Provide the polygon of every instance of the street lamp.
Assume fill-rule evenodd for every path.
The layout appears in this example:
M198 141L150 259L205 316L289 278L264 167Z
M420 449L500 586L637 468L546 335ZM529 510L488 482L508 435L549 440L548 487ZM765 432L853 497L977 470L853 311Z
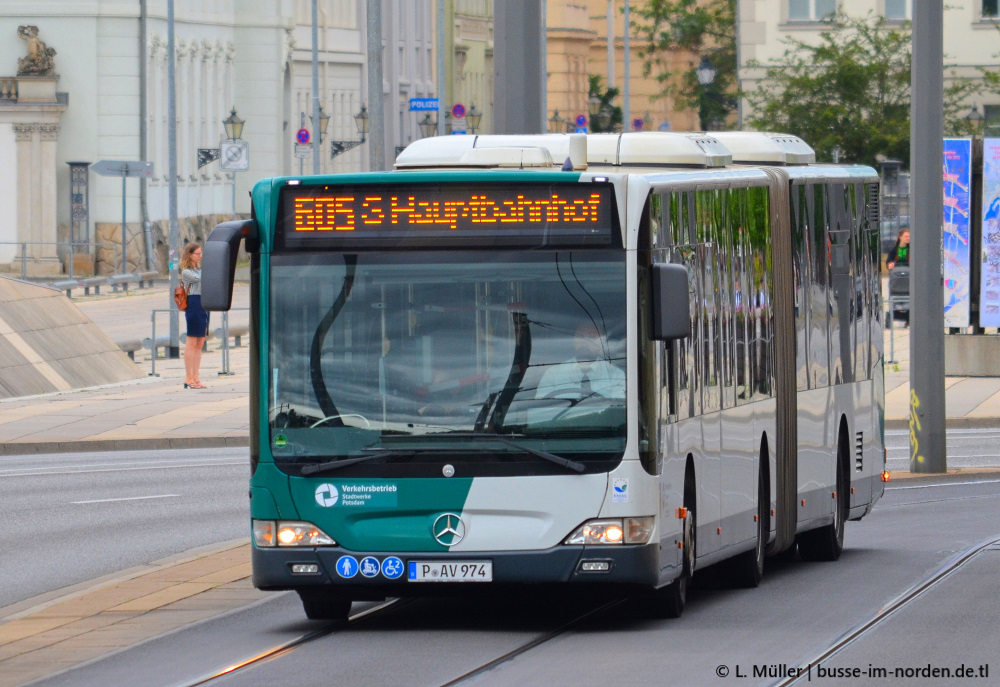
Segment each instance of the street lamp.
M706 122L708 115L707 99L710 97L709 92L709 88L714 82L717 75L717 71L713 66L707 56L702 56L699 66L695 70L696 77L698 82L701 87L701 101L699 109L699 122L701 130L705 132L709 128Z
M229 117L223 120L223 122L227 136L229 140L236 140L241 139L242 131L244 127L245 121L238 116L234 106Z
M360 110L354 117L358 131L362 136L361 141L363 142L369 130L369 119L367 110L365 105L363 104Z
M701 86L706 87L712 84L715 80L717 74L717 70L712 65L707 56L703 56L699 65L695 71L698 82Z
M606 104L602 104L599 109L597 115L597 122L602 130L607 131L609 125L613 116L612 108Z
M361 109L354 117L358 131L361 135L360 140L331 140L331 159L340 154L348 151L364 143L369 129L369 119L366 106L362 105Z
M331 117L323 111L322 105L319 108L319 128L318 133L319 143L321 144L323 140L323 136L326 132Z
M595 93L591 93L591 94L587 101L588 114L591 121L596 123L596 119L601 109L602 102L600 97Z
M980 133L985 123L985 118L978 108L978 104L974 104L972 110L964 117L967 123L971 132L974 136Z
M432 120L429 111L418 124L420 128L423 137L431 137L436 133L437 127L437 120Z
M230 116L223 120L224 128L229 141L236 141L241 140L242 132L244 127L245 121L238 116L233 106ZM232 194L232 218L236 219L236 167L220 164L220 168L224 169L228 168L232 170L233 187ZM220 158L222 147L220 143ZM245 148L246 144L242 144ZM245 165L242 169L246 169Z
M561 133L565 132L565 119L559 115L559 111L555 110L553 116L548 119L550 133Z
M468 127L472 134L475 134L479 128L482 116L482 114L476 108L475 104L473 102L470 109L466 115Z

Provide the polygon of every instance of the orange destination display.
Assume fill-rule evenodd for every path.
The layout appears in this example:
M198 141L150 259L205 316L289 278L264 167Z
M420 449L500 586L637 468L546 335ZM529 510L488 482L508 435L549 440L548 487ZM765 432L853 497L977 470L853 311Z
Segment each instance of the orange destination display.
M322 245L372 245L386 242L427 245L428 239L437 244L450 239L461 245L488 243L511 243L536 245L576 243L610 244L613 229L612 190L608 184L500 184L452 185L416 184L405 186L288 186L283 189L279 241L288 248Z

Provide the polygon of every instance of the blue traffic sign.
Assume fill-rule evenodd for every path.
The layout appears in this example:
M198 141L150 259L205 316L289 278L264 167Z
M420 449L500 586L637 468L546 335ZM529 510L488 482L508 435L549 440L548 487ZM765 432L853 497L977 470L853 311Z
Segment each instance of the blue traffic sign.
M383 560L381 566L382 574L389 579L396 579L402 576L404 569L403 563L400 558L393 556L389 556Z
M310 135L309 131L305 128L300 128L296 134L296 140L299 144L304 145L309 143L310 139Z
M435 98L411 98L409 101L409 111L439 111L439 99Z
M457 103L452 107L451 112L452 116L458 119L464 118L466 111L464 105Z
M339 575L344 578L353 578L357 573L359 568L357 559L349 555L344 555L339 558L336 565L336 568Z
M644 120L640 118L637 118L632 121L633 130L637 131L641 131L644 126Z
M585 127L587 123L587 118L584 114L580 114L576 116L575 122L578 127Z

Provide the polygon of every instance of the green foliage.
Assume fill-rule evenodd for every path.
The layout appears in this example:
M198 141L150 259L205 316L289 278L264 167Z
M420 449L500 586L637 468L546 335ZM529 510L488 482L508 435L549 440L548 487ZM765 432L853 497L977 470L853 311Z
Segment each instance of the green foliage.
M597 133L621 131L623 126L624 118L622 107L614 105L614 101L619 95L619 89L615 88L604 89L602 76L588 74L589 84L588 94L597 94L601 101L601 108L609 110L611 115L607 125L602 127L598 121L598 116L589 117L589 132Z
M648 42L648 48L641 51L645 76L654 75L661 88L660 95L673 98L676 110L698 108L702 122L723 121L734 105L730 99L736 88L736 41L735 22L736 0L649 0L632 11L638 19L632 22L633 29ZM698 83L696 71L701 56L707 56L717 73L715 81L705 88ZM679 50L699 56L685 69L671 69L671 62Z
M766 66L766 78L755 92L744 92L752 111L745 121L753 128L795 134L815 148L818 160L831 160L835 146L839 148L841 161L874 165L879 155L903 161L903 166L908 168L910 148L910 115L911 37L909 24L889 25L882 17L852 18L839 14L828 20L829 28L821 33L819 42L813 45L794 39L785 40L789 47L781 58ZM945 90L944 112L947 131L957 133L962 126L960 104L976 86L970 80L953 78ZM759 63L749 62L748 67L762 67Z

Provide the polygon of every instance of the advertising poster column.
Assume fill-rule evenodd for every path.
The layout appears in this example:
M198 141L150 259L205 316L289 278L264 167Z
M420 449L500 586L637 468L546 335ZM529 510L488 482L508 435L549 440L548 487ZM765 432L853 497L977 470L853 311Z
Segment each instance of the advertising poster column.
M943 163L943 188L944 192L943 231L944 323L945 328L967 328L970 323L970 220L971 198L971 139L961 139L945 138L944 142Z
M983 162L982 219L981 246L982 244L980 291L980 327L1000 327L1000 139L987 137L984 141Z

